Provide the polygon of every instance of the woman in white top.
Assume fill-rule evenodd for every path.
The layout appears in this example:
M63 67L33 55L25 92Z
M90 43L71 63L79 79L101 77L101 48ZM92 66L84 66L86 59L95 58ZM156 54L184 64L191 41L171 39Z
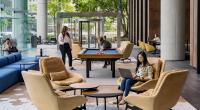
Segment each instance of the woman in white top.
M137 56L137 61L136 72L131 75L134 77L130 78L124 78L121 83L120 89L124 92L123 97L120 97L120 104L124 104L125 103L123 99L124 97L128 96L130 90L132 85L139 81L140 81L144 82L153 78L153 68L149 63L147 59L147 57L144 51L141 51Z
M71 54L72 48L72 41L68 32L68 27L66 26L64 26L61 33L60 33L58 37L59 47L60 50L62 55L62 59L65 65L66 52L68 57L69 66L71 70L75 70L74 69L72 66L72 52Z

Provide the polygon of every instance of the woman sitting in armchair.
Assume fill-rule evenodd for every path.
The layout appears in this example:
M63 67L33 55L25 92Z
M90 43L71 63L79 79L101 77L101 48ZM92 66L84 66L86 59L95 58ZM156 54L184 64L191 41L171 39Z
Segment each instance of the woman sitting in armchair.
M137 56L137 62L136 73L132 73L132 78L125 78L122 80L120 88L123 92L123 96L121 97L120 98L120 103L118 104L123 104L125 103L124 98L124 97L128 96L130 90L132 85L138 82L139 81L146 81L152 79L153 75L153 68L149 63L147 59L147 57L145 53L146 52L141 51Z

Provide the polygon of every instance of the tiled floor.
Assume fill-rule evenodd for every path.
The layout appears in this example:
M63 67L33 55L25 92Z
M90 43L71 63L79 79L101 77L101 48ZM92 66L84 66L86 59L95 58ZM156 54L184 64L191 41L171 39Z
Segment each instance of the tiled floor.
M166 70L176 69L179 68L183 69L187 69L189 70L189 74L183 90L182 92L182 96L194 106L199 110L200 110L200 90L199 92L200 88L200 74L197 74L197 72L194 68L189 65L189 61L167 61Z
M194 106L198 109L200 110L200 98L197 97L200 97L200 74L197 74L197 72L194 68L190 66L189 61L167 61L166 64L166 68L165 70L177 69L181 68L182 69L187 69L189 70L189 74L186 83L182 92L182 96L187 100ZM47 55L60 56L60 52L54 48L54 50L50 48L46 48L43 53ZM99 75L94 75L94 77L99 77L105 79L110 83L112 82L113 84L113 79L108 77L110 77L110 75L108 74L101 74ZM137 47L133 49L131 57L136 57L138 52L141 50L139 49ZM35 50L34 50L27 52L25 53L28 54L34 55L38 53L39 55L39 49ZM148 54L148 56L154 56L156 55ZM104 70L103 70L106 73L110 71ZM127 66L123 64L125 68ZM109 80L112 79L112 81ZM98 70L101 71L102 71L102 70ZM92 79L87 79L90 80ZM117 75L118 77L118 74Z
M0 95L0 110L38 110L31 102L27 92L25 86L19 83L10 88ZM88 99L86 104L87 110L104 110L104 100L101 98L98 99L99 103L98 107L96 104L96 100L95 98L87 97L87 99ZM178 102L172 109L175 110L197 110L187 102L181 97L180 98ZM111 102L116 101L116 98L109 98L105 99L107 100L106 106L107 110L119 110L124 110L125 106L126 105L121 105L120 104L119 109L117 109L117 106ZM117 86L104 86L103 89L103 91L117 90ZM67 94L73 94L73 91L68 91ZM80 94L80 91L76 91L77 95ZM139 109L133 109L136 110L141 110ZM97 89L101 89L101 87L100 87ZM133 94L132 92L131 94Z

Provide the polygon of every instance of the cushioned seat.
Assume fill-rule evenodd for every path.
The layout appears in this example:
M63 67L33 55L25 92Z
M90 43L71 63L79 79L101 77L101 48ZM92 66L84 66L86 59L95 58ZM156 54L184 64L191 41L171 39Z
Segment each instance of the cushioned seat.
M50 57L46 58L41 58L40 61L40 71L47 76L47 78L51 80L52 86L53 84L54 89L59 89L61 85L61 87L62 89L62 86L69 87L70 84L75 83L79 83L84 82L84 79L80 74L72 72L66 69L64 64L61 58L57 57ZM68 74L68 78L62 79L63 80L52 81L52 79L50 75L51 73L60 72L63 71L67 74Z
M14 69L10 69L2 67L1 69L0 67L0 73L1 71L0 76L0 92L3 91L12 85L18 82L19 81L19 77L21 73L20 74L21 71Z
M83 79L78 77L72 77L62 80L58 81L54 81L55 84L63 86L70 85L70 84L82 82Z
M145 43L145 48L147 52L152 52L156 50L156 48L152 45Z
M145 44L145 42L139 41L138 40L139 46L142 50L145 50L146 49Z
M17 62L10 65L5 66L5 68L8 68L8 69L16 69L20 71L21 69L29 70L30 69L30 70L35 70L38 64L23 65L25 66L21 65L21 69L20 69L20 65L19 62ZM23 66L23 67L22 67Z
M154 52L156 49L154 46L144 42L140 41L138 41L139 43L139 47L143 50L147 51L148 52Z
M163 72L159 78L157 83L154 89L149 89L149 90L145 92L140 94L132 95L131 94L124 98L127 103L126 110L129 108L132 108L132 106L136 106L142 109L143 110L168 110L175 106L181 94L182 89L186 80L188 72L187 70L175 70L171 71Z
M39 62L39 58L37 57L24 57L20 60L23 62L23 61L28 62Z

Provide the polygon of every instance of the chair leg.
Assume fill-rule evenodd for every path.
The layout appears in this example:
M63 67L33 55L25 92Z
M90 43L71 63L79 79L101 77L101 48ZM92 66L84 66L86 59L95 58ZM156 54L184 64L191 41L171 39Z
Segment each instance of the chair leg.
M86 110L86 104L84 104L82 108L85 110Z
M128 103L126 103L126 105L125 110L128 110Z
M125 110L131 109L132 110L143 110L135 106L129 106L127 102L126 105Z
M81 60L81 65L84 61L85 60Z
M79 107L74 108L73 110L86 110L86 104L84 104Z

